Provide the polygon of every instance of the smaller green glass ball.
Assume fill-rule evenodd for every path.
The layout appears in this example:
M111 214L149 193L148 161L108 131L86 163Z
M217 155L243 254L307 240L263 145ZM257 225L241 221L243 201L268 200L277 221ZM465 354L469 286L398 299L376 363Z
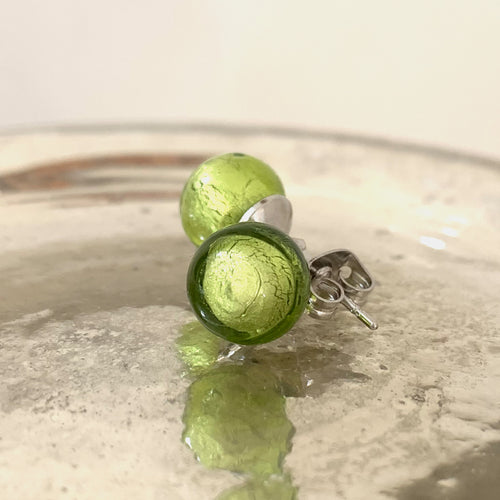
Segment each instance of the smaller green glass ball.
M269 342L289 331L303 313L309 296L309 272L307 263L301 251L290 237L269 225L253 222L245 222L230 226L215 233L202 244L194 256L188 271L187 284L188 296L195 313L204 326L213 333L229 341L241 344L255 344Z
M199 245L213 233L229 225L237 223L248 209L264 198L276 194L284 195L284 188L277 174L265 163L251 156L240 153L228 153L208 159L197 168L190 176L181 194L180 208L182 223L186 233L193 243Z

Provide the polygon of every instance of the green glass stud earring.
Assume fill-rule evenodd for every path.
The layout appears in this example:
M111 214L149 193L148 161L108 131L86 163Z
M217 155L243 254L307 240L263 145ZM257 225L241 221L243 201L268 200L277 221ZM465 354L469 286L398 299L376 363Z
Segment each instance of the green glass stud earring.
M259 222L244 222L227 227L213 234L198 249L192 260L188 271L187 284L188 297L195 313L203 325L214 334L236 344L257 344L269 342L278 338L290 330L307 308L312 316L319 319L329 319L339 305L344 306L370 328L375 329L378 325L355 303L354 298L364 298L373 286L371 277L353 254L345 250L328 252L312 260L309 265L295 241L276 228Z
M191 175L185 185L181 196L180 209L182 222L185 232L194 244L199 245L215 232L232 224L245 221L253 221L264 222L276 227L287 234L290 230L292 214L291 204L285 196L284 188L278 176L268 165L254 157L240 153L230 153L211 158L202 163Z
M230 226L217 232L207 239L195 254L188 270L187 283L188 296L195 314L208 330L229 341L239 344L255 344L269 342L289 331L303 313L310 296L310 282L308 265L302 253L293 240L282 232L266 224L251 222L245 222Z

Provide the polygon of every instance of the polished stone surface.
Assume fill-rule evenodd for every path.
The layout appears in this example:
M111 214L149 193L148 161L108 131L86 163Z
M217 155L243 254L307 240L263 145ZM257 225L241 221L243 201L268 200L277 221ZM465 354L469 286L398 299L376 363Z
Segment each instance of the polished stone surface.
M0 298L0 488L5 499L116 498L193 499L235 498L254 492L271 497L278 490L301 499L497 499L500 486L500 313L497 306L500 289L500 165L446 153L325 135L257 131L167 127L147 130L53 131L0 136ZM244 348L219 362L195 339L181 337L193 318L185 293L185 273L195 249L183 233L178 210L179 194L192 169L209 157L229 151L245 151L267 162L279 173L295 211L291 236L305 239L310 256L335 248L351 248L375 277L376 286L365 306L378 320L379 329L372 333L343 312L326 324L304 317L291 332L271 344ZM279 479L259 483L250 466L245 474L198 461L182 437L194 406L186 407L193 387L206 375L217 387L219 370L236 370L258 382L247 398L250 416L256 409L251 396L283 397L286 418L274 420L295 428L290 447L284 447ZM185 352L197 352L199 367L191 369ZM262 374L267 373L279 395L262 386ZM233 445L245 444L235 433Z

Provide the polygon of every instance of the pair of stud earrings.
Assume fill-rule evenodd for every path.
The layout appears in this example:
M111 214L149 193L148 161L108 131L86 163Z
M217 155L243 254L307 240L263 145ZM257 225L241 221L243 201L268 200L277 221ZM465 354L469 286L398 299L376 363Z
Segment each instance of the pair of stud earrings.
M378 326L360 307L373 287L373 281L369 273L354 254L347 250L329 251L307 262L300 246L300 240L294 240L287 235L291 227L292 209L279 177L267 164L251 156L232 152L209 159L199 166L188 179L181 196L180 209L183 227L188 237L199 247L192 260L187 275L187 290L189 299L196 316L209 331L235 344L260 344L275 340L290 330L306 310L315 319L329 319L341 304L373 331Z

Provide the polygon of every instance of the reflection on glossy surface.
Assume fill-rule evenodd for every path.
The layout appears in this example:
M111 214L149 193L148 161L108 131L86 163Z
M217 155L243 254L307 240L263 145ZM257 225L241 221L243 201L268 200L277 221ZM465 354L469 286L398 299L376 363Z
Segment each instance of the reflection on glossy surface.
M223 345L224 341L218 337L210 334L196 320L183 326L181 335L176 341L180 356L188 368L190 374L197 375L210 368L217 360L221 346Z
M228 490L217 497L217 500L295 500L297 497L297 489L292 485L290 477L287 474L280 477L274 476L263 480L255 479L251 479L241 486Z
M441 231L444 235L455 238L459 236L459 231L451 227L443 227Z
M250 479L244 485L220 497L227 500L251 498L288 499L295 498L296 490L292 485L291 478L283 470L283 460L290 449L293 427L285 413L285 397L319 396L331 383L340 380L367 382L370 377L350 370L351 357L325 345L310 345L298 342L292 351L287 343L282 347L275 345L268 347L245 347L217 363L218 353L225 343L210 333L196 320L183 326L177 341L180 356L191 375L197 377L190 386L183 418L184 423L183 440L193 451L200 462L211 468L221 468L249 475Z
M426 236L421 236L420 239L420 243L430 248L437 250L442 250L446 247L446 243L442 240L438 238Z
M464 158L325 136L257 133L246 130L166 130L46 132L0 138L0 330L0 431L1 439L0 490L14 498L94 498L212 500L222 491L248 499L277 484L299 489L301 500L370 500L438 498L498 498L500 367L500 314L498 303L500 276L500 164L487 165ZM342 312L325 325L302 318L290 333L264 347L239 349L226 364L261 366L274 375L286 400L286 417L294 427L293 446L284 461L284 469L294 478L261 483L224 469L203 467L181 440L185 399L190 381L175 342L182 325L193 320L185 293L185 274L195 248L182 231L177 200L191 170L207 156L241 148L267 160L282 176L295 212L292 234L304 237L312 254L340 246L353 249L379 281L368 303L381 325L374 335L362 330ZM420 235L441 239L447 247L438 251L419 242ZM206 357L199 353L199 377L216 354L216 348ZM183 349L189 353L194 347L187 341Z
M207 466L227 469L232 471L267 477L282 472L282 460L289 448L292 425L286 416L284 397L280 394L276 378L266 369L245 364L243 365L221 365L197 379L190 387L184 417L185 429L183 435L184 440L193 450L198 460Z
M267 366L247 362L220 364L210 367L210 361L215 362L220 341L197 322L184 325L178 344L182 358L192 372L200 374L190 387L183 419L185 426L182 439L194 452L199 461L210 468L221 468L250 475L250 479L242 488L223 494L222 499L259 498L277 498L290 499L295 497L295 491L288 477L283 475L283 460L290 448L293 428L285 413L285 401L278 379Z

